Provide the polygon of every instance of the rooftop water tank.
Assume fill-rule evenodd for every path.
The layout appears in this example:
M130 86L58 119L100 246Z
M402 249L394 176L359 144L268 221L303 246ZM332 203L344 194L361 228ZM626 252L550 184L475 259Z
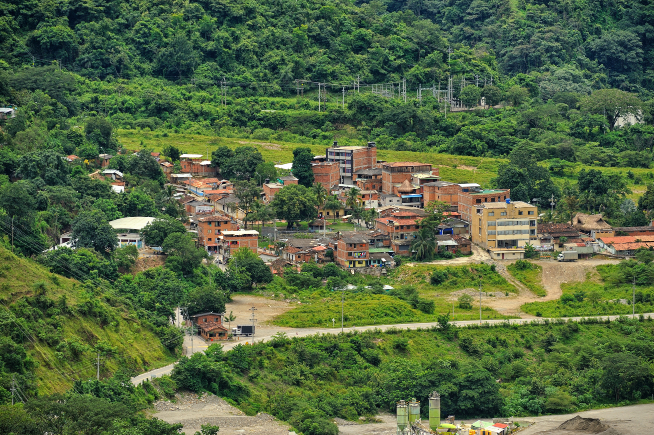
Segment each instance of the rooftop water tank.
M510 204L511 202L510 198L508 198L505 200L507 204Z

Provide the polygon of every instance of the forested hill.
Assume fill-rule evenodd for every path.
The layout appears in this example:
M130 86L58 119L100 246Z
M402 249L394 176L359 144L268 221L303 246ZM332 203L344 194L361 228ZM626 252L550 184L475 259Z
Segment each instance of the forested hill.
M409 84L444 82L448 74L497 79L535 71L567 84L566 91L586 93L593 87L614 87L647 95L654 86L652 70L654 39L654 4L648 0L607 1L603 0L374 0L369 3L334 0L213 0L191 1L153 0L60 0L56 1L0 0L0 57L11 66L48 64L57 60L63 67L90 78L154 76L212 86L224 78L236 82L274 82L268 92L277 92L294 85L294 79L349 84L358 78L366 84L408 79Z

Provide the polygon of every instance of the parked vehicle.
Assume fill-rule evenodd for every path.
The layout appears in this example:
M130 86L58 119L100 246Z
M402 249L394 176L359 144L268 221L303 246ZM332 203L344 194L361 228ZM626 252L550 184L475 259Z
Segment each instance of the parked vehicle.
M235 328L232 328L232 333L234 336L238 336L251 337L254 335L255 331L255 326L251 325L239 325Z
M576 251L564 251L559 254L557 258L559 262L571 261L575 261L578 260L578 252Z

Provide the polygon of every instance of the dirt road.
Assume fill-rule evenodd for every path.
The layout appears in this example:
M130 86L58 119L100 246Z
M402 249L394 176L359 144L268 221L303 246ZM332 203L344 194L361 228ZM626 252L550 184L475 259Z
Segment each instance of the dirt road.
M541 302L559 299L562 293L561 284L586 280L587 274L593 272L596 266L604 264L617 264L621 260L597 260L591 259L572 262L561 262L550 260L537 260L532 262L541 266L543 270L542 283L548 294L544 297L538 297L512 277L505 268L514 261L495 261L498 272L502 275L519 290L518 294L503 298L489 298L482 303L505 315L516 315L522 318L535 318L519 311L523 304L530 302Z

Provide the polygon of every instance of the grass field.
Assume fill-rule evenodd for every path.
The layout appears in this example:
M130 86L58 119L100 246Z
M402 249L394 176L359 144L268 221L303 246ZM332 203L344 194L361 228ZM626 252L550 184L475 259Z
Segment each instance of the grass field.
M508 271L519 281L527 287L532 292L538 296L542 297L546 296L547 292L541 283L542 281L542 267L533 263L526 261L520 261L512 264L507 267Z
M146 147L160 152L167 145L175 146L184 152L208 155L220 145L225 145L233 148L246 145L256 147L262 154L265 160L280 163L289 163L293 160L292 151L298 147L309 147L317 155L324 155L327 145L320 145L278 142L266 142L254 139L240 138L228 138L196 134L171 133L158 131L116 130L116 138L127 149L136 150ZM437 168L442 179L454 182L474 182L486 187L491 187L491 181L497 174L498 166L507 160L490 157L474 157L434 153L423 153L406 151L378 150L378 159L389 161L418 161L432 164ZM551 174L555 182L561 184L566 180L576 184L576 173L583 169L596 169L608 174L620 174L624 176L632 192L628 197L635 200L645 192L647 179L646 175L652 170L640 168L612 168L598 167L575 164L574 169L563 176ZM625 177L629 171L644 181L635 185L634 180Z
M67 313L54 315L48 310L47 318L37 324L23 316L21 322L24 332L29 331L35 340L34 344L25 345L29 354L38 362L35 372L39 392L46 394L65 391L71 387L74 380L95 378L96 372L94 347L100 343L115 350L102 359L101 376L121 370L143 371L165 365L177 359L162 347L154 332L143 324L136 315L122 306L118 307L111 306L98 295L90 292L77 281L55 275L32 261L17 257L4 248L0 248L0 293L1 311L6 311L9 305L17 316L24 314L28 303L38 306L43 302L37 302L34 296L37 289L61 308L64 299ZM80 314L80 305L89 300L93 302L93 310L102 311L113 320L103 328L95 316ZM77 346L84 350L75 358L67 357L60 347L62 343ZM48 334L61 333L61 339L56 344L48 345ZM59 331L51 328L55 324L60 324Z
M597 272L589 273L585 282L565 283L561 285L562 296L559 300L527 303L522 306L522 311L533 315L547 317L557 317L632 314L632 286L628 284L613 284L611 278L617 271L618 265L603 265L597 267ZM654 286L636 286L636 300L635 313L646 313L654 311Z

